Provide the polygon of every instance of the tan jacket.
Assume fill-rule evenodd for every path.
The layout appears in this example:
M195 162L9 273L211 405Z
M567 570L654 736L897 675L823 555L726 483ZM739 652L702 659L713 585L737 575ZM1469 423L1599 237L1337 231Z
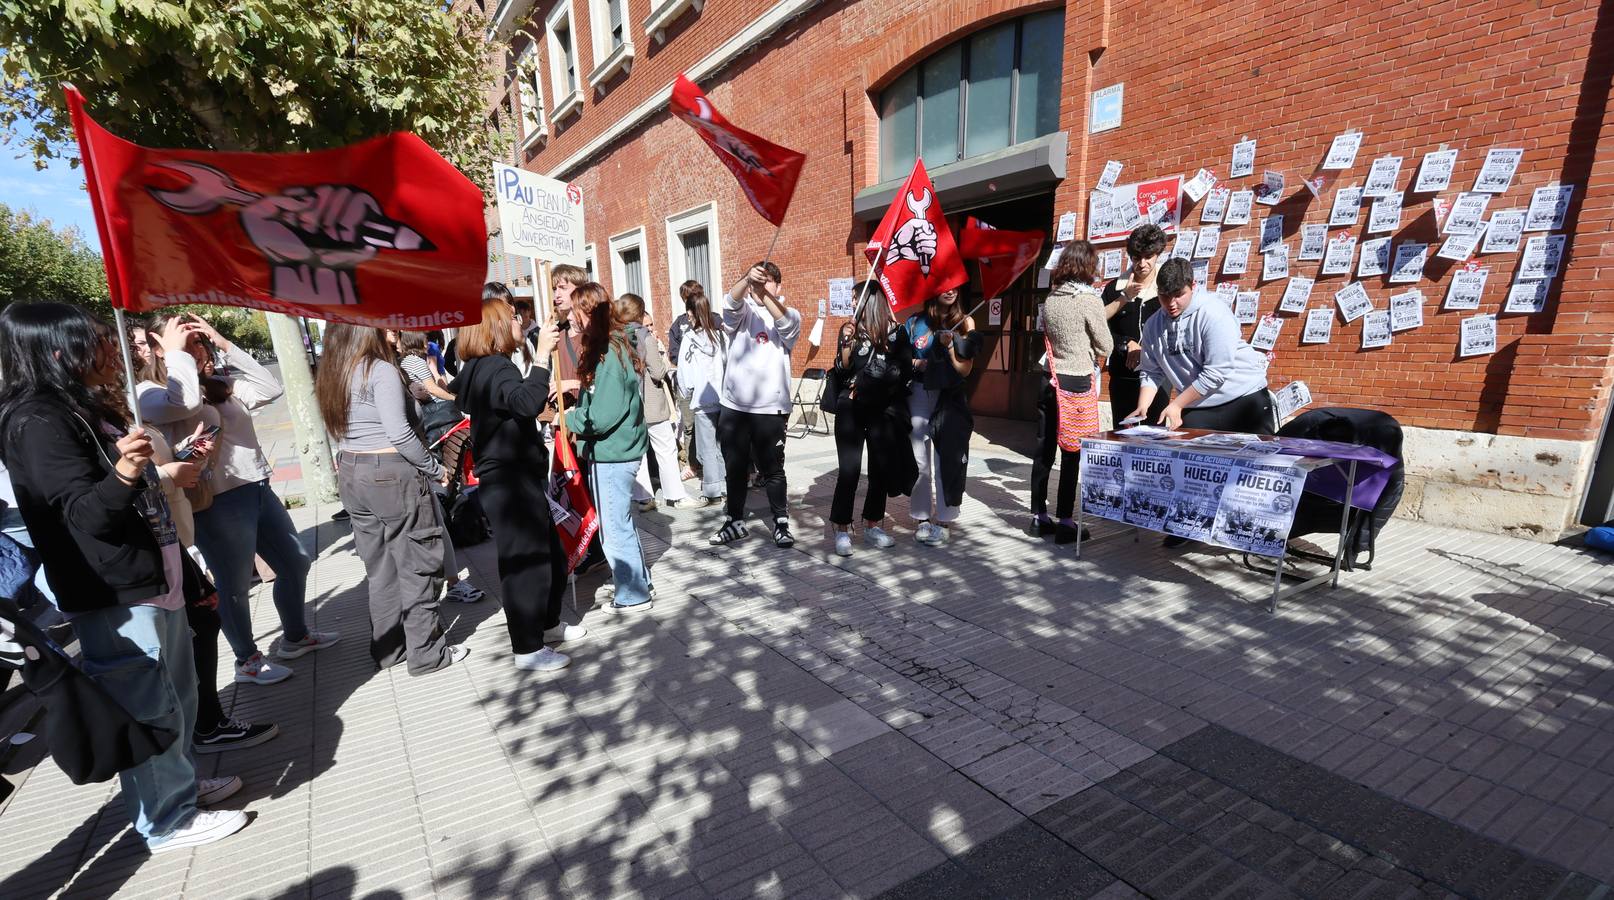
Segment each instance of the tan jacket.
M658 340L649 329L639 328L637 332L641 343L637 348L644 366L642 377L644 419L647 426L669 421L672 417L672 404L669 393L670 383L668 362Z
M1054 370L1057 374L1073 376L1092 376L1099 362L1111 355L1113 343L1100 294L1095 287L1067 281L1055 288L1048 297L1044 307L1045 332L1052 348Z

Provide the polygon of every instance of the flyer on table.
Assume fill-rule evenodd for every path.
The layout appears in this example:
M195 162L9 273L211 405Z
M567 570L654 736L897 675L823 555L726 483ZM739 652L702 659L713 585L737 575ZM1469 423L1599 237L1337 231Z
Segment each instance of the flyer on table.
M1230 466L1230 478L1223 490L1213 531L1213 543L1265 556L1276 556L1282 554L1305 480L1305 472L1293 465L1265 460L1233 459Z
M1172 471L1176 484L1176 492L1163 528L1167 533L1197 541L1208 542L1211 538L1221 501L1222 491L1230 477L1231 461L1225 457L1208 454L1183 451L1173 454Z
M1125 469L1125 522L1151 530L1161 531L1170 508L1175 487L1171 464L1173 452L1169 450L1125 445L1122 456Z
M1123 452L1126 446L1120 442L1083 439L1081 449L1081 501L1084 514L1121 522L1125 521L1125 479L1123 465Z

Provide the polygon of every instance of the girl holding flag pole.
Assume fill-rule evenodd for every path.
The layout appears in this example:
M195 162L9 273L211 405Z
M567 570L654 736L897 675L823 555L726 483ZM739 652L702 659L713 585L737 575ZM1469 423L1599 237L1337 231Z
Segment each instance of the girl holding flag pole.
M972 371L979 339L973 318L964 313L958 288L949 288L924 303L923 311L909 318L904 328L912 344L916 376L909 401L912 449L919 473L911 495L910 513L916 524L916 541L927 546L942 546L948 539L950 525L958 519L965 489L969 442L974 428L963 382Z

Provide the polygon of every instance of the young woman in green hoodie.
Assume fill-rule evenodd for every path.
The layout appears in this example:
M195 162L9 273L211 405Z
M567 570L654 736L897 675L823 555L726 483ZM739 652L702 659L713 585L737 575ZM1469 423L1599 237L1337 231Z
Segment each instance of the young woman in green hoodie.
M644 418L639 362L628 330L633 309L617 310L603 286L591 282L577 287L573 294L572 321L581 333L581 351L578 367L581 390L576 407L566 412L566 425L579 440L579 453L591 463L593 497L600 517L603 550L611 566L615 593L612 609L649 609L654 593L631 511L636 472L648 446L648 431Z

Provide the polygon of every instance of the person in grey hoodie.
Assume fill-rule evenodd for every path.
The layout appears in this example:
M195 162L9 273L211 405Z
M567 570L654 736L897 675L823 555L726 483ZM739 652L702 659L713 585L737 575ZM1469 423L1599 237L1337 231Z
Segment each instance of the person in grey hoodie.
M744 522L749 469L755 463L772 512L775 544L781 548L794 546L788 518L783 454L786 424L791 406L791 353L801 331L801 314L785 305L780 289L781 272L772 262L762 262L754 266L726 295L722 315L727 341L726 360L720 394L719 440L727 472L727 522L708 540L711 545L727 544L748 534Z
M1266 356L1243 341L1238 322L1226 304L1206 292L1194 290L1191 263L1183 258L1162 262L1157 281L1161 306L1160 313L1150 318L1143 330L1142 383L1137 407L1129 418L1142 419L1159 390L1166 388L1177 392L1160 416L1160 423L1171 429L1183 427L1270 435L1274 427L1273 407L1268 389Z

